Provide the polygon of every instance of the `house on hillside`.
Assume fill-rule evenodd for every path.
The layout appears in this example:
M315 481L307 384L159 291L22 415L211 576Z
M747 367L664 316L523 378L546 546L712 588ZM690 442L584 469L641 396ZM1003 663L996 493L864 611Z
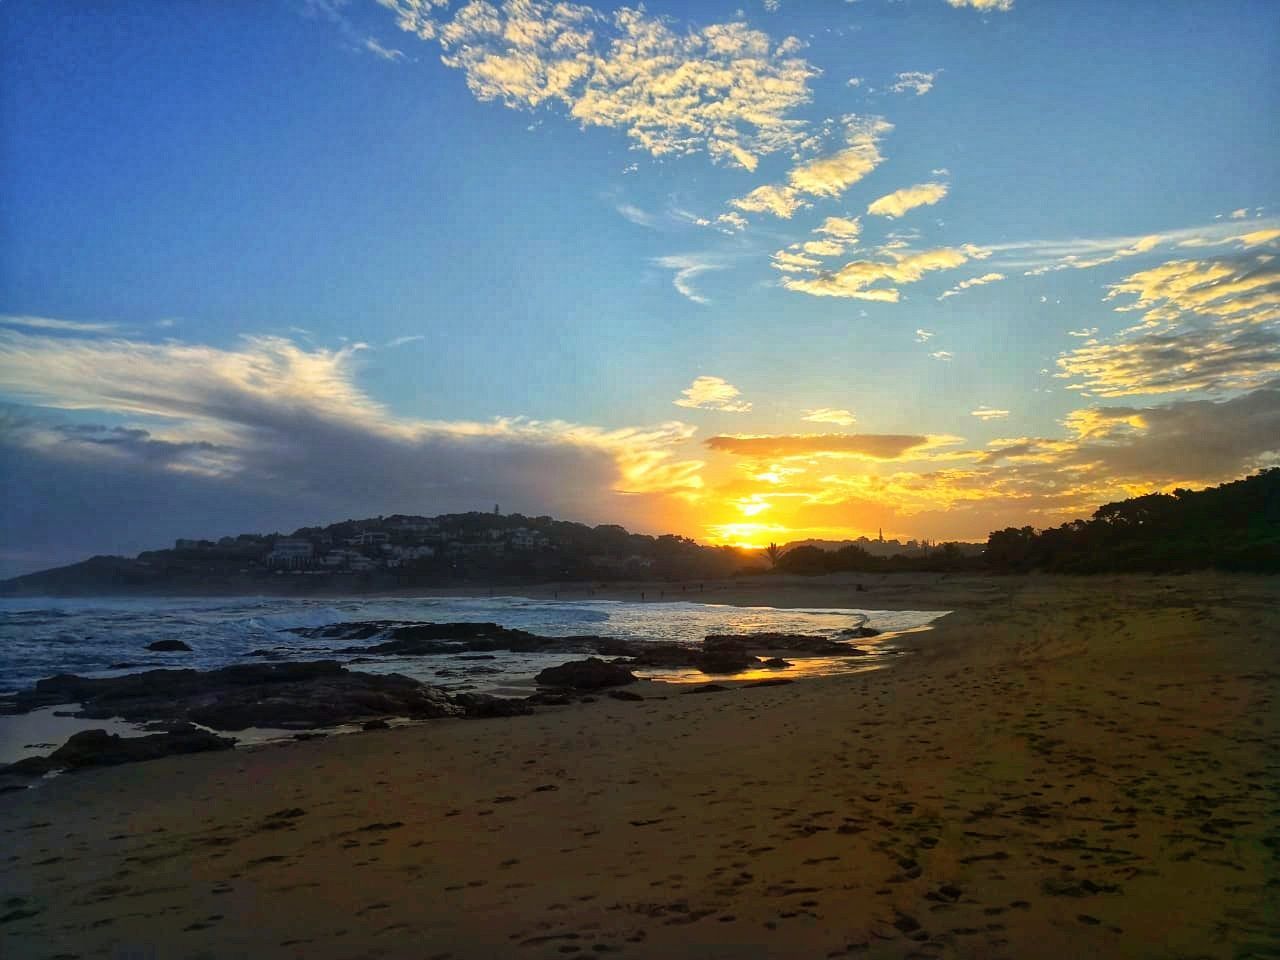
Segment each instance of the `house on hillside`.
M281 539L276 541L271 551L266 558L267 567L281 569L300 569L309 565L313 562L314 549L310 541L297 539Z

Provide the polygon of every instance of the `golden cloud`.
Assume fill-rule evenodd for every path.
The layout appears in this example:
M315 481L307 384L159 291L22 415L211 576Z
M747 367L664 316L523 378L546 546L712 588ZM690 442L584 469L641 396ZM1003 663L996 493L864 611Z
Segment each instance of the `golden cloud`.
M760 155L795 148L801 140L803 123L788 116L811 98L807 84L817 71L795 53L802 45L792 37L775 44L768 35L737 21L682 31L673 30L665 20L625 6L609 15L582 4L536 0L466 3L445 23L441 0L378 0L395 13L401 29L442 44L444 64L462 71L474 97L528 110L547 103L561 103L582 125L623 129L635 147L658 157L706 151L715 161L754 170Z
M893 218L898 218L916 207L935 204L947 196L948 190L947 184L931 182L900 189L877 199L867 207L868 214Z
M682 397L672 402L678 406L695 409L714 410L722 412L750 412L752 403L739 399L741 395L740 390L722 378L714 376L699 376L683 391Z
M972 257L982 257L986 253L979 248L967 246L963 248L941 248L913 253L909 251L885 251L892 258L887 261L860 260L849 263L835 271L811 278L789 277L782 278L782 285L788 289L816 296L837 297L886 302L899 302L900 292L895 286L877 287L872 285L884 281L894 284L909 284L917 281L927 272L954 268L966 262Z
M852 457L879 460L911 459L908 454L922 455L936 447L960 442L959 438L946 436L869 434L801 434L797 435L722 435L709 438L704 442L710 449L739 456L759 458L816 457Z

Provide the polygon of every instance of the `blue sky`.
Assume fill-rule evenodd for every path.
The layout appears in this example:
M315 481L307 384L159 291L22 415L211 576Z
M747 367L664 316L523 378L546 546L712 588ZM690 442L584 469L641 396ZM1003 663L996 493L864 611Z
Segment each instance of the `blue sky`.
M0 375L9 509L1 569L17 571L94 552L133 551L171 539L398 510L432 513L501 501L508 508L744 543L873 532L979 539L998 524L1056 524L1130 492L1227 480L1274 461L1280 433L1277 248L1277 21L1268 2L1075 2L980 0L560 5L528 0L446 5L424 0L288 0L257 4L11 5L0 28ZM366 473L333 468L362 448Z

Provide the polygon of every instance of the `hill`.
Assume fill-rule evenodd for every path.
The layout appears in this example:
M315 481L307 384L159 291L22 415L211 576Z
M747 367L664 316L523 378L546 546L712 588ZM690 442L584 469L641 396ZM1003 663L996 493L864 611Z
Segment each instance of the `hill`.
M1214 568L1230 571L1280 573L1280 468L1272 468L1238 481L1198 491L1179 489L1170 494L1156 493L1104 505L1090 518L1039 531L1030 527L1010 528L990 534L985 559L992 570L1015 572L1034 570L1068 573L1137 572L1172 572Z

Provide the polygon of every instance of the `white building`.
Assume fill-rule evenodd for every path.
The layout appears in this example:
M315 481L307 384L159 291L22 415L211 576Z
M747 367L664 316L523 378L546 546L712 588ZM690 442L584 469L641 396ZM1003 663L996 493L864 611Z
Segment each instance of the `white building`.
M548 538L539 531L521 527L511 531L509 539L512 550L525 551L545 549L549 544Z
M271 552L267 556L266 560L268 567L278 567L290 569L296 569L309 565L313 556L313 546L308 540L282 539L276 541Z
M409 562L433 557L436 551L433 547L425 545L417 546L397 546L390 549L393 557L403 562Z

